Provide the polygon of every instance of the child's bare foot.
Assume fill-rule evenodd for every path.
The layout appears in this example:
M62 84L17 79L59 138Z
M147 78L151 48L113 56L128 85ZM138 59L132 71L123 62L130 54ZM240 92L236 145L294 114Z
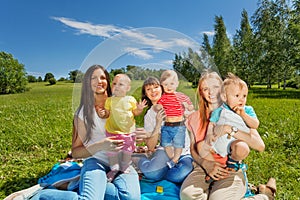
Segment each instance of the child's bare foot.
M108 182L112 182L115 178L119 172L118 170L112 170L108 172L107 175L107 180Z

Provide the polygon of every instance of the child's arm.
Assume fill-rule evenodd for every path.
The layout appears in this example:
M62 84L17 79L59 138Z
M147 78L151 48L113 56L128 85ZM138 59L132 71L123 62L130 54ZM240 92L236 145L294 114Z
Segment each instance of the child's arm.
M145 99L142 101L137 102L137 108L134 110L133 111L134 116L136 116L140 115L143 111L143 110L146 106L147 102Z
M257 129L259 125L259 121L256 117L252 117L246 113L244 108L238 107L234 107L233 110L239 115L240 115L248 127L253 129Z
M194 109L194 108L193 104L188 104L187 102L183 102L183 106L184 106L186 110L191 111L195 110Z

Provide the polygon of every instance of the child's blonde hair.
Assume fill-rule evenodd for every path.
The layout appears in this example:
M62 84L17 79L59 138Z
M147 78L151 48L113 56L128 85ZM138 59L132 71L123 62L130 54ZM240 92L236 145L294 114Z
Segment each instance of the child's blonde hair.
M226 94L226 89L231 85L235 85L240 87L240 89L244 88L244 87L248 89L247 84L241 79L237 76L232 73L229 72L224 81L223 82L221 89L221 93L224 94Z
M115 77L115 78L118 77L123 80L130 86L131 82L131 80L128 75L124 74L117 74Z
M174 80L178 82L178 77L177 73L173 70L165 70L161 75L160 79L160 83L164 82L165 80L169 78L173 78Z

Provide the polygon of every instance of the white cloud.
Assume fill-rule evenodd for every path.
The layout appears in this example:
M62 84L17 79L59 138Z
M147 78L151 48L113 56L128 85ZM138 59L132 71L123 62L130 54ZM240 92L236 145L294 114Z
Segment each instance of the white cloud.
M165 65L172 66L173 64L173 60L163 60L161 63Z
M124 50L128 53L132 55L136 56L145 60L152 59L153 57L152 55L147 52L147 50L143 50L136 48L125 48Z
M155 53L163 51L175 52L175 53L183 51L189 48L193 48L198 45L193 40L186 36L180 33L174 34L174 31L166 29L158 28L141 28L143 29L124 28L113 25L93 24L89 22L83 22L77 21L73 19L62 17L51 17L51 19L58 21L69 27L74 28L77 34L86 34L90 35L103 37L111 39L110 42L122 52L128 53L137 57L147 60L154 58L150 53ZM151 49L151 52L144 49Z
M209 36L214 36L215 34L215 32L213 31L204 31L202 32L201 33L201 34L205 34Z
M76 21L72 19L61 17L52 17L52 19L56 20L68 26L78 30L80 34L88 34L96 36L107 37L111 37L111 36L124 31L125 29L120 28L112 25L95 25L91 23L87 22L82 22Z

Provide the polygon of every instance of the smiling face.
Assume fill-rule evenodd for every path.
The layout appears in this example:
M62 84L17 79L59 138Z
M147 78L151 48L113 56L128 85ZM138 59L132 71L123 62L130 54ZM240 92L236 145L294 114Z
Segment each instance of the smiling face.
M201 96L206 100L208 104L219 104L221 101L220 96L221 86L221 82L215 78L207 78L207 79L203 81L200 87Z
M162 93L162 89L160 85L158 84L149 84L151 85L146 85L145 88L145 93L148 98L149 98L152 103L152 104L156 104L159 99L161 98Z
M93 73L91 77L91 86L94 93L99 94L104 94L106 91L108 83L106 79L106 76L103 70L101 69L96 69Z

